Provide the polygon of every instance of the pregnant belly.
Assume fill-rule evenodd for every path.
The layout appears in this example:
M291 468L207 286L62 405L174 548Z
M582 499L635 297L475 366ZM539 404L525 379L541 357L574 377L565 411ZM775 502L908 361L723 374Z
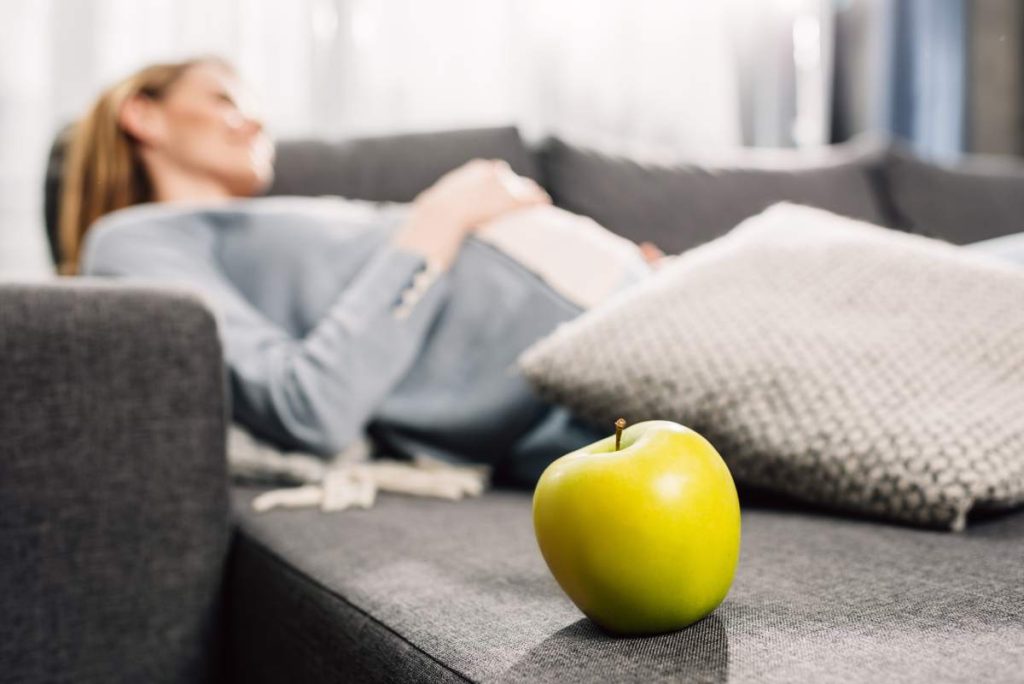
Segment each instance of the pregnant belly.
M480 240L493 246L536 275L560 294L584 309L592 308L615 292L641 279L652 271L636 244L609 231L591 219L551 206L536 206L508 213L484 225L477 235Z

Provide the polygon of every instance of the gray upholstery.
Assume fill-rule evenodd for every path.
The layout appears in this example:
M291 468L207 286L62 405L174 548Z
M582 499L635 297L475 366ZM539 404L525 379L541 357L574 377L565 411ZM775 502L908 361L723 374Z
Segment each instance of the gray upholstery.
M364 200L408 202L444 173L476 157L505 159L517 173L537 178L538 174L533 156L514 127L500 127L362 138L330 143L319 141L285 141L279 147L275 166L276 178L268 194L316 195L333 194Z
M790 201L826 209L843 215L887 226L893 222L875 192L877 168L884 162L884 147L866 139L807 161L794 152L776 154L765 160L758 155L738 155L733 165L710 166L682 165L673 167L646 165L575 147L552 138L541 152L545 184L558 206L591 217L603 225L635 241L650 240L672 254L720 236L742 220L780 201Z
M224 393L220 349L211 315L191 296L97 283L62 281L45 285L0 285L0 511L0 680L7 682L194 682L216 679L219 670L221 574L228 541L228 507L224 458Z
M50 149L47 161L43 198L43 212L48 244L52 261L55 265L61 262L58 232L60 196L62 183L63 168L66 150L73 127L68 125L55 137Z
M227 574L229 658L235 682L275 682L519 680L860 681L1013 681L1024 671L1024 563L1024 514L977 522L961 535L919 531L755 502L744 492L744 547L733 592L711 617L682 632L648 639L610 639L585 620L548 575L532 535L529 494L504 490L459 503L383 495L374 509L326 516L314 511L252 514L245 505L250 492L237 492L239 527ZM217 600L226 538L220 353L208 315L191 299L118 286L0 286L0 507L0 680L22 682L192 682L217 673L221 636ZM622 232L680 249L710 238L777 199L800 201L870 220L893 221L874 162L845 161L791 173L644 169L557 147L543 158L555 199ZM273 193L345 194L371 200L409 200L441 173L474 156L503 157L521 172L536 175L534 162L511 128L338 143L283 143ZM56 227L61 145L55 145L47 183L47 225Z
M1024 231L1024 163L1010 158L988 158L980 156L966 159L955 165L937 165L920 160L901 148L896 148L890 154L884 169L886 192L895 210L909 229L961 244Z
M530 494L500 490L457 503L384 494L373 509L326 515L311 510L253 514L248 507L252 491L237 491L235 501L240 530L231 568L232 656L246 682L400 681L588 681L849 682L1013 681L1024 667L1024 514L978 522L962 535L921 531L796 509L743 492L743 547L735 582L726 600L709 618L685 630L657 637L618 639L605 635L576 609L549 574L533 537Z

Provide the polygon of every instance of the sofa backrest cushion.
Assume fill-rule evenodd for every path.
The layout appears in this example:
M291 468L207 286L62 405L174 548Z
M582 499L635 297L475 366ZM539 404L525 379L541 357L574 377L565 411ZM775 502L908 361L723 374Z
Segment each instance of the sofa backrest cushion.
M1024 163L1005 157L973 156L954 165L943 166L920 160L905 150L898 148L889 153L884 169L885 186L889 194L889 201L911 231L942 238L958 245L1017 232L1024 230Z
M668 252L679 252L724 234L739 222L782 200L823 208L839 214L889 226L893 222L880 203L875 188L875 173L885 158L885 146L871 141L836 146L817 155L787 150L770 153L738 153L725 164L662 166L644 164L580 148L554 138L547 141L540 154L545 184L558 206L589 216L609 229L636 241L651 240Z
M44 181L44 217L46 232L52 259L55 265L60 263L59 242L58 234L59 208L65 154L73 127L69 125L61 129L55 137L51 145L47 160L46 173Z
M397 135L347 140L333 143L311 140L286 141L279 145L275 170L276 178L268 193L276 195L338 195L350 198L377 201L408 202L448 171L473 158L504 159L519 173L537 179L538 171L533 157L514 126Z

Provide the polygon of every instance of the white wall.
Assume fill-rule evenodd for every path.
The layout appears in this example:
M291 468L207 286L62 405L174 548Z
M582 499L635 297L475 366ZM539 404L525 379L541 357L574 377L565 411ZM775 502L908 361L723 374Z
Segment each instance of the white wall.
M700 151L740 145L742 132L735 44L735 11L756 12L762 5L753 0L722 3L699 0L604 0L278 0L23 0L0 5L0 277L35 276L48 272L41 225L41 183L47 147L56 128L80 114L101 87L147 62L214 51L233 61L261 98L268 125L276 135L329 137L517 122L531 141L553 132L581 144L645 159L667 162Z

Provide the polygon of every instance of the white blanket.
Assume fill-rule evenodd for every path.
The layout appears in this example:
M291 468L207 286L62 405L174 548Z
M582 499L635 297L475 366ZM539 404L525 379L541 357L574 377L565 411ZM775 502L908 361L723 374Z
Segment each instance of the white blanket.
M379 491L456 500L469 496L479 496L489 485L490 467L483 465L454 465L423 455L417 455L412 462L370 458L370 444L362 439L331 460L300 452L282 452L271 445L256 438L241 426L232 423L228 435L228 461L233 480L242 483L292 485L287 487L268 491L256 497L253 502L254 509L261 512L277 508L317 507L325 511L337 511L352 507L371 508Z

